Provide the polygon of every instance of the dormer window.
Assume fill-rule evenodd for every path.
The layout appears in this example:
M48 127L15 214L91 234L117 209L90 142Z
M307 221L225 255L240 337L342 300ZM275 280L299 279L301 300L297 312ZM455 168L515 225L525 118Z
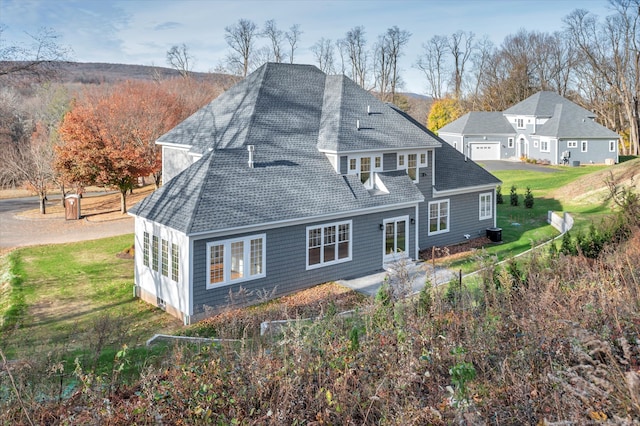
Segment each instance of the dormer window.
M356 171L357 169L357 161L355 158L351 158L349 161L349 170L352 171Z
M524 129L525 127L524 123L524 119L522 118L517 118L516 121L516 127L519 129Z
M398 156L398 168L404 168L405 164L405 156L401 154L399 155Z
M371 158L369 157L364 157L360 159L360 179L362 183L364 183L370 178L371 172Z
M407 173L412 180L415 181L417 180L417 154L408 154L407 157Z

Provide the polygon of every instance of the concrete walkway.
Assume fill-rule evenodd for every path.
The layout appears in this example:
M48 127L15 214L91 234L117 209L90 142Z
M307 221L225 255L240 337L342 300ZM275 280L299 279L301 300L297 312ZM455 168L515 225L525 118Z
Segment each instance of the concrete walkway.
M411 286L411 294L417 293L424 287L427 280L434 286L444 285L457 276L453 271L437 266L435 268L427 262L417 261L408 261L385 265L385 270L380 272L357 278L337 281L337 283L369 296L374 296L385 279L389 279L392 283L399 280L403 280L405 274Z

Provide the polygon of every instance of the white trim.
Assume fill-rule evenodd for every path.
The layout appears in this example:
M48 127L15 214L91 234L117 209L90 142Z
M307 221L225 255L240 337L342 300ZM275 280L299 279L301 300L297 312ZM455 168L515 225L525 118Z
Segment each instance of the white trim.
M367 150L361 150L339 151L323 149L318 149L319 152L339 155L343 155L356 154L381 152L385 153L389 153L413 151L427 149L427 150L441 147L443 145L441 143L437 143L426 147L424 146L406 147L384 148L377 148L374 150L369 149Z
M322 221L329 221L352 216L358 216L398 209L414 207L425 200L423 196L422 199L417 201L372 207L371 208L333 213L325 215L311 216L304 218L298 218L264 223L248 226L221 229L221 230L189 234L188 236L197 239L214 238L241 233L258 232L273 229Z
M434 186L433 191L433 198L437 197L458 195L462 194L495 189L496 186L501 184L499 183L495 183L493 184L489 184L481 185L470 187L462 188L458 188L450 190L443 190L439 191Z
M415 216L415 227L414 225L415 233L415 258L418 259L419 257L419 210L418 206L416 206L415 211L414 218Z
M578 141L576 140L568 140L567 143L567 148L578 148Z
M383 264L402 259L410 258L409 254L410 240L410 222L409 215L401 216L383 219L383 225L382 240L383 248L382 252L383 256ZM395 251L393 254L387 255L386 252L386 225L392 222L396 224L399 222L405 222L405 246L406 250L402 252ZM394 229L394 247L397 251L397 224Z
M256 234L238 238L211 241L206 244L206 289L208 290L261 278L266 277L266 234ZM211 247L220 245L224 247L223 256L223 281L214 283L210 283L211 271ZM243 277L232 280L231 273L231 245L239 242L243 242L243 254L242 258L243 262ZM261 267L261 272L257 274L251 275L250 270L251 240L262 240Z
M550 148L551 144L551 141L550 140L542 139L540 141L540 152L549 153L551 152ZM546 144L546 148L544 148L544 144Z
M352 260L353 236L353 225L352 220L347 220L345 221L325 223L307 226L305 232L305 248L306 270L310 270L341 263L347 262ZM309 230L320 229L320 262L309 266ZM324 232L327 227L335 227L335 240L333 244L336 246L336 257L334 260L325 262L324 258L325 236ZM345 258L339 259L339 247L340 225L348 225L348 256Z
M617 140L609 140L609 152L617 152Z
M484 193L480 193L479 196L479 220L487 220L492 218L493 216L493 193L491 192L486 192ZM482 213L483 201L483 197L487 197L488 195L489 199L488 201L489 207L489 211L487 215L486 212L486 205L485 208L485 213L484 217Z
M193 148L193 145L179 144L164 142L155 141L155 144L163 147L180 148L183 150L188 151L192 148Z
M451 225L450 221L451 211L451 206L450 199L446 198L448 199L435 200L428 203L427 213L427 217L428 221L427 226L428 236L437 235L450 232ZM439 212L440 210L440 204L447 202L447 228L443 230L441 229L435 231L431 231L430 227L431 219L431 206L434 204L438 204L438 218L440 218ZM439 227L439 221L438 224Z
M586 140L582 140L580 143L580 151L583 152L588 152L588 141Z

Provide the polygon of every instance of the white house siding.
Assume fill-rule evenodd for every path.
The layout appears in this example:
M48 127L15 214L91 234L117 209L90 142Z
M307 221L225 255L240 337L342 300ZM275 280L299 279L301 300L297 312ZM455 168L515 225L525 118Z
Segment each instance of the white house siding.
M162 155L163 161L162 168L162 182L165 183L190 166L194 161L193 157L189 153L187 149L176 148L167 146L162 146Z
M229 292L237 294L241 288L246 290L247 297L239 297L237 301L249 304L259 301L258 291L278 297L329 281L356 277L381 270L383 265L383 241L384 231L380 229L385 219L406 216L415 221L415 206L385 212L323 220L291 226L216 238L197 239L193 241L193 297L194 315L189 321L198 321L210 312L219 310L230 305ZM207 243L215 241L254 235L266 234L266 277L207 289ZM333 223L347 220L352 220L352 260L307 270L306 263L307 226ZM415 259L415 225L409 224L409 256Z
M134 274L135 286L134 291L137 296L156 306L164 304L166 310L175 316L190 315L191 311L188 295L189 277L189 261L188 238L182 233L136 216L135 221L135 245ZM158 262L158 270L153 270L152 253L153 248L152 238L155 234L159 238L158 251L156 255L160 257L162 239L168 241L169 247L168 263L169 261L168 276L163 276L161 262ZM179 246L179 273L177 282L172 279L172 260L171 247L172 242ZM143 248L145 231L149 233L149 249L150 253L149 266L144 266L144 255Z

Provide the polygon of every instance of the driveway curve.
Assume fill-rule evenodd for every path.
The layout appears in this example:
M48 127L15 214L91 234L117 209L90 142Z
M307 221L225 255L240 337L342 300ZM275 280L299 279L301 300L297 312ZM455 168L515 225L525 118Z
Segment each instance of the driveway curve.
M5 252L13 248L26 246L75 242L126 234L134 232L134 219L128 215L123 215L115 219L98 221L94 218L90 217L77 220L68 220L58 217L27 218L19 215L23 211L37 208L37 199L31 197L24 198L0 200L0 253ZM59 203L59 199L51 199L47 205L53 205Z

